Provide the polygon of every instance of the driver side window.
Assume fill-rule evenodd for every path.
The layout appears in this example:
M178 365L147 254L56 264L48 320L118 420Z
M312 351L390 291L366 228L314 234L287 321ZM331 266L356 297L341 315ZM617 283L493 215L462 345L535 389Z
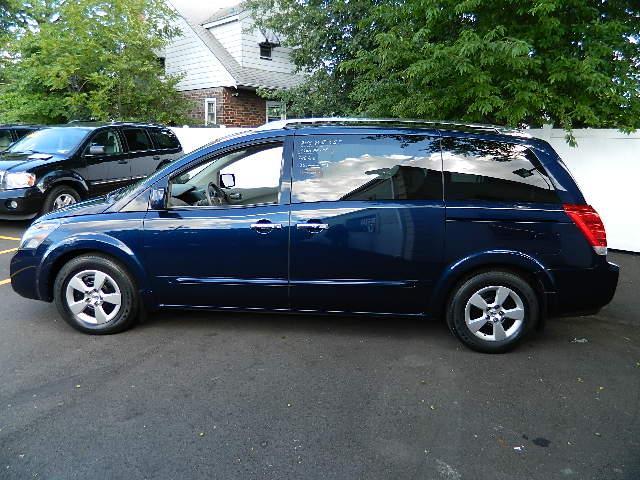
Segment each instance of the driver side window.
M95 154L104 155L112 155L121 154L123 151L122 145L116 130L109 129L97 133L91 140L85 151L85 155L91 155L91 149L94 148Z
M248 147L198 165L172 179L170 184L169 207L215 207L244 206L279 203L280 184L283 160L283 145L278 143L266 145Z

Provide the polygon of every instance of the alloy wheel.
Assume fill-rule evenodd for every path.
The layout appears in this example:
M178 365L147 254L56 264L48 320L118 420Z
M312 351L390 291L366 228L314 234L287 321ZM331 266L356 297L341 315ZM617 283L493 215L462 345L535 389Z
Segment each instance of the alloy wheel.
M489 341L504 341L514 336L521 330L525 316L525 306L520 296L513 290L504 286L488 286L479 290L470 297L465 308L465 322L470 331L477 337Z
M97 270L86 270L73 275L66 288L66 300L67 306L76 319L80 322L92 326L106 324L113 320L120 310L122 302L122 295L119 287L112 277L105 273Z
M56 210L78 203L76 199L73 195L67 193L63 193L56 197L53 203L53 209Z

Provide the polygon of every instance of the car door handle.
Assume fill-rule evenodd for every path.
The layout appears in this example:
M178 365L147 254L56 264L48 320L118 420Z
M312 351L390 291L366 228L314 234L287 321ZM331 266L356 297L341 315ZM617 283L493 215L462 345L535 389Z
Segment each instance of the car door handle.
M242 194L238 192L234 192L236 193L232 193L228 194L228 198L232 200L241 200L242 198Z
M258 222L251 224L250 228L258 233L265 234L269 233L274 230L279 230L283 228L282 224L273 223L267 220L262 220Z
M329 224L323 223L299 223L301 224L297 224L297 229L302 230L306 230L312 233L318 232L329 229Z
M128 160L120 160L119 159L118 164L128 164Z

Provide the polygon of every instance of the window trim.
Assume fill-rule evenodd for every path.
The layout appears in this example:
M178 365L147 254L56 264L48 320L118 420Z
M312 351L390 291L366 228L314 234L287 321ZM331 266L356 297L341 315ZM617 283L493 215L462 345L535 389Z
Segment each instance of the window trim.
M212 102L214 106L213 110L214 118L214 122L210 125L218 125L217 118L217 98L213 97L209 97L204 99L204 114L205 126L210 126L209 119L209 107Z
M235 209L243 209L268 206L290 206L290 201L289 190L290 184L285 180L285 176L290 172L290 166L286 163L292 159L286 157L290 155L287 144L288 140L286 136L261 139L260 141L255 141L233 145L216 152L211 153L202 157L196 162L189 163L171 174L167 179L167 202L171 196L172 180L188 171L206 163L211 162L240 150L245 150L254 147L267 147L271 144L273 147L280 146L283 150L279 186L278 202L245 205L205 206L196 206L192 205L184 206L167 206L166 211L219 211ZM286 193L287 198L284 197Z

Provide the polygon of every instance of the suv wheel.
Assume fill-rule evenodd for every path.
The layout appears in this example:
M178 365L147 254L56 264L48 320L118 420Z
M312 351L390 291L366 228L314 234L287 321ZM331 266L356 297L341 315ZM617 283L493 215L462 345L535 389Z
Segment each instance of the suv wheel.
M108 258L97 255L84 255L67 262L59 272L54 283L54 296L57 309L65 321L74 328L85 333L94 334L109 334L121 332L133 326L138 314L139 304L134 284L129 274L120 265Z
M491 271L476 275L459 284L451 297L447 310L447 322L451 331L466 345L474 350L489 353L501 353L511 350L520 342L538 321L539 305L537 296L530 284L516 274L502 271Z
M65 185L61 185L53 188L46 196L42 209L42 215L77 203L80 199L79 193L71 187Z

